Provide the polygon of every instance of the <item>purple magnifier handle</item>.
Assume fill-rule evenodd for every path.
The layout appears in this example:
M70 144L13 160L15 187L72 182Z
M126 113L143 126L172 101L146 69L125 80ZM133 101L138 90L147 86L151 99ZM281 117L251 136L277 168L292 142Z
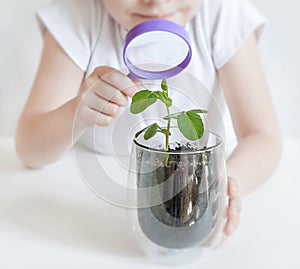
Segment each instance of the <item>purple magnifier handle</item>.
M153 20L149 20L141 23L132 28L127 34L125 38L125 43L123 51L123 59L125 64L130 72L128 77L133 80L136 78L153 80L172 77L176 75L186 68L190 62L192 55L192 51L189 37L187 31L180 25L170 21L164 20L155 19ZM175 66L165 70L161 71L153 71L147 70L140 68L135 65L128 59L127 54L127 49L131 42L136 38L146 33L153 32L156 31L164 31L168 33L172 33L182 39L186 44L188 49L188 53L181 63Z

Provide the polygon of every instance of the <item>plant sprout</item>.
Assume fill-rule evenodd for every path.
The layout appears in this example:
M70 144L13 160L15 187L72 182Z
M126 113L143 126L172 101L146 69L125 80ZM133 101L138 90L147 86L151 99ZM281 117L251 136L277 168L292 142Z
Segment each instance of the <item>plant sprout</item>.
M161 83L161 90L155 91L150 90L146 89L138 92L133 96L130 108L131 113L136 114L143 112L147 108L155 103L158 99L165 105L167 114L163 119L166 120L166 127L159 126L159 123L154 123L137 132L135 136L136 138L144 132L144 139L148 140L153 137L159 132L165 134L165 150L169 152L169 138L171 134L170 130L171 126L171 120L173 119L177 120L177 124L180 131L186 138L192 141L199 139L203 136L204 132L204 125L202 120L199 114L204 113L209 113L205 110L199 109L194 109L186 111L182 111L177 113L171 114L170 109L172 105L172 100L169 96L169 89L166 78L164 78Z

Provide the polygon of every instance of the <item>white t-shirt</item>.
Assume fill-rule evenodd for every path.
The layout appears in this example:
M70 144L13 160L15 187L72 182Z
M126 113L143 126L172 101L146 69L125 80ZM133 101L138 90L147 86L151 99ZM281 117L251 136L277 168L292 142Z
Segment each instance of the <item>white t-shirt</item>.
M236 141L228 109L218 79L217 70L227 63L248 37L255 31L258 40L266 19L246 0L204 0L203 4L194 18L185 25L185 29L188 31L191 42L193 54L192 61L184 72L168 81L171 87L180 89L178 93L174 89L172 98L175 105L178 109L197 108L207 109L209 113L204 120L207 128L221 135L225 141L225 147L228 155L234 147ZM102 65L109 65L126 73L125 66L122 59L122 54L126 30L111 18L104 8L101 0L57 0L37 12L39 20L43 31L46 27L72 60L88 75L92 73L95 68ZM98 127L92 128L81 138L81 142L90 149L106 154L126 154L130 152L132 138L135 132L144 127L154 118L162 115L161 108L149 110L140 115L131 115L128 108L123 109L121 114L110 127ZM186 98L186 94L191 95L192 99ZM148 86L151 82L145 82Z

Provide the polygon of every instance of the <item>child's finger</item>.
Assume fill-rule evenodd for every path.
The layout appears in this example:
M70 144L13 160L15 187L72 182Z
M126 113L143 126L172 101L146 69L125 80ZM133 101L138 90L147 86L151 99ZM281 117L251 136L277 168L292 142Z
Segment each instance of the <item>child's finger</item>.
M93 72L90 76L85 79L83 86L83 91L85 92L90 89L90 88L95 86L95 85L101 78L102 77L106 75L107 73L114 72L116 69L113 68L108 66L102 66L95 68Z
M227 210L227 214L228 220L232 220L239 219L240 212L241 210L239 205L239 201L238 203L237 199L233 199L229 201L229 206Z
M241 203L241 199L238 197L236 198L230 198L229 203L230 203L230 207L235 209L238 213L240 212L242 207Z
M128 77L124 74L117 70L114 70L116 71L106 73L105 75L101 77L101 81L102 80L112 85L118 89L123 93L128 96L131 97L135 94L134 93L138 91L138 88L136 84Z
M229 236L233 234L237 229L239 225L240 221L240 203L239 198L231 198L230 200L229 198L229 203L227 211L227 220L226 224L224 228L224 233Z
M227 241L228 237L224 234L223 233L222 237L215 247L215 249L218 249L223 246L226 241Z
M98 97L99 96L95 96L90 98L91 99L89 102L89 107L94 110L112 117L116 117L119 114L120 110L120 106L116 104L106 100Z
M128 99L123 93L113 86L101 80L98 80L97 83L96 83L92 86L91 91L95 93L99 98L102 98L106 100L107 101L112 102L120 106L126 106L128 103Z
M227 236L231 236L237 229L239 225L240 221L239 215L237 218L233 219L234 220L228 219L228 220L224 228L224 232Z
M116 72L118 72L118 70L112 67L108 66L100 66L96 68L95 68L92 74L92 76L96 76L98 79L102 79L103 78L109 74Z
M142 80L138 78L137 78L132 82L134 82L136 86L136 90L132 95L131 97L138 91L142 89L143 87Z
M231 197L239 197L238 183L237 182L234 178L230 177L228 177L228 195Z

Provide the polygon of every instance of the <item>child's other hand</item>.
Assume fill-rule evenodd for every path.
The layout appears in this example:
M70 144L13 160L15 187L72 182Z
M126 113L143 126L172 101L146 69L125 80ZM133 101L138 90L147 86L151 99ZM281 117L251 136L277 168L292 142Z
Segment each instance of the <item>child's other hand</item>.
M96 125L101 126L107 126L111 124L113 120L120 112L120 108L128 104L128 97L132 97L138 89L138 81L135 83L124 74L114 68L106 66L102 66L95 69L91 75L84 81L76 102L77 115L76 116L76 124L82 124L86 126L92 126Z
M227 192L228 192L229 201L227 211L227 221L224 228L223 233L223 237L217 247L220 247L225 242L227 238L233 234L237 229L239 225L240 221L241 201L240 194L239 196L238 184L236 180L230 177L228 177L228 188Z

